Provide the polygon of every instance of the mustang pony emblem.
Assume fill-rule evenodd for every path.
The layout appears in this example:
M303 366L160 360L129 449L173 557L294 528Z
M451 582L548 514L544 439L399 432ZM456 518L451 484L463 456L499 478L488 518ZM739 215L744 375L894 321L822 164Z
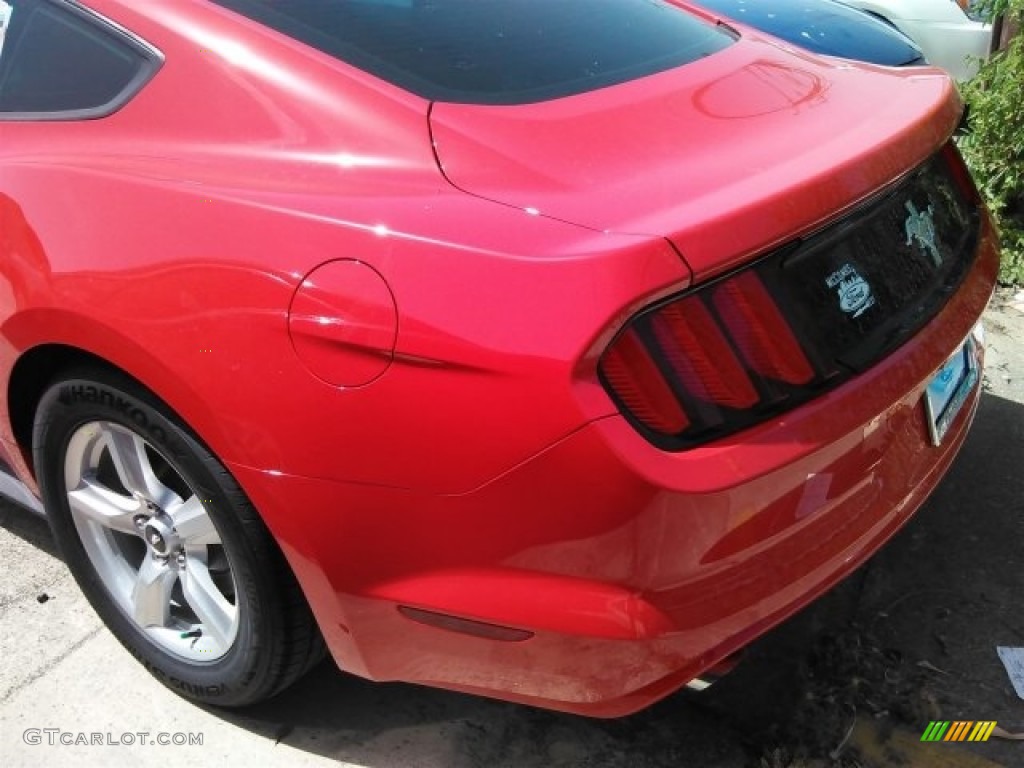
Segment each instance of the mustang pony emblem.
M939 267L942 262L942 257L936 246L935 239L936 235L933 217L933 206L929 205L925 211L918 211L912 201L906 201L905 206L909 214L905 222L906 245L910 245L916 240L920 248L930 254L935 266Z
M847 263L826 278L826 284L828 288L836 290L840 301L840 310L857 318L876 303L869 283L860 275L852 264Z

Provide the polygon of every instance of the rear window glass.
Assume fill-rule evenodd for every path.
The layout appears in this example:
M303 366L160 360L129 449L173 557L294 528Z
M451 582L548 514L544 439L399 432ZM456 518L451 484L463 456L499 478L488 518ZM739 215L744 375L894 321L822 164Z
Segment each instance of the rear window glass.
M525 103L585 92L683 65L727 47L733 40L725 31L660 0L214 0L216 2L397 85L432 100L495 104Z

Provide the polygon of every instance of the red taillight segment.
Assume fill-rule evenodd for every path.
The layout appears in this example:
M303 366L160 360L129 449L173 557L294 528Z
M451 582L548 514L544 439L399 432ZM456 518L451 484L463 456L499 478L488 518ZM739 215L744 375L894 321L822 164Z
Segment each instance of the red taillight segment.
M713 290L712 299L715 307L741 353L747 365L761 376L794 385L806 384L814 377L814 371L788 324L755 272L747 271L727 280Z
M757 402L759 394L709 312L696 297L669 304L655 315L651 321L655 336L667 361L685 389L702 400L734 408L749 408Z
M632 328L623 333L605 355L601 364L602 371L607 382L633 416L648 428L663 434L677 434L689 426L689 420L657 366Z
M767 402L776 405L787 398L788 388L809 384L817 375L792 330L756 273L748 270L702 291L669 303L637 319L609 348L599 364L602 377L625 411L653 432L685 442L709 434L730 431L750 422L752 412Z

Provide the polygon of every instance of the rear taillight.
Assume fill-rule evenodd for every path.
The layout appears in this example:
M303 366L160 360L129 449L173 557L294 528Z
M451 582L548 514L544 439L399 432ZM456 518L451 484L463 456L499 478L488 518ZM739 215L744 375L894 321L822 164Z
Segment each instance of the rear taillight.
M600 376L624 411L656 438L660 436L681 447L746 426L754 415L775 407L822 376L812 365L783 314L756 273L750 269L658 307L636 319L610 346L600 361Z
M754 425L793 408L863 372L899 346L939 312L962 281L976 256L980 209L977 188L952 141L921 165L830 223L767 254L742 269L643 310L628 323L600 358L598 370L602 383L624 415L653 444L671 451L689 448Z
M606 353L602 361L602 371L606 381L620 399L624 407L644 426L659 433L666 434L679 433L690 423L650 354L633 330L626 330Z
M749 367L762 377L795 385L807 384L815 373L786 321L755 272L744 272L724 282L714 289L712 295L713 304Z
M686 389L696 394L701 400L738 408L749 408L757 402L757 392L739 360L710 313L700 301L679 301L667 306L652 318L651 323L659 348L664 351L667 362Z

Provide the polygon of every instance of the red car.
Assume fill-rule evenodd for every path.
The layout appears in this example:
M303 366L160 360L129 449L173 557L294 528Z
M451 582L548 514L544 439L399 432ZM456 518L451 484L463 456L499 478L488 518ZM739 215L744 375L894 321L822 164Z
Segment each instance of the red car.
M0 366L4 492L31 505L39 494L66 562L108 626L153 674L184 695L218 705L242 705L278 692L329 651L342 669L372 679L413 681L597 716L625 715L721 668L738 650L848 574L906 522L940 480L963 441L978 401L982 349L976 325L993 288L998 260L994 230L951 139L962 109L950 81L937 70L900 70L817 58L746 30L740 34L693 7L664 0L0 0Z

